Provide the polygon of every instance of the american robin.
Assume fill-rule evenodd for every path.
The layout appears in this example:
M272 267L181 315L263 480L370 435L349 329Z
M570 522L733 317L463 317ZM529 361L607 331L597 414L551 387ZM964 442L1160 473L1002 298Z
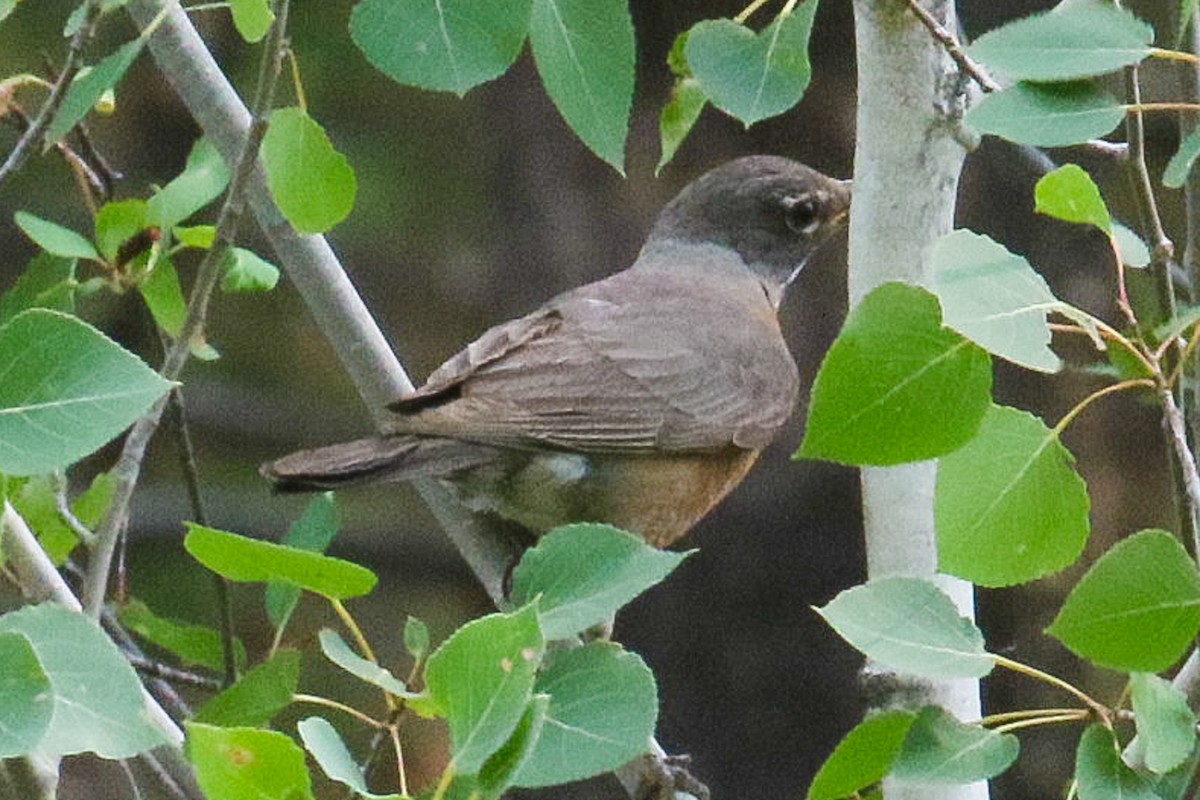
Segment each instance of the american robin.
M850 186L783 157L753 156L730 161L695 180L665 207L631 268L560 295L527 316L493 327L432 373L425 385L395 402L392 428L382 435L295 453L264 465L262 473L284 491L331 489L354 484L431 477L441 480L471 510L494 513L538 533L570 521L603 521L637 532L653 545L665 547L683 535L739 482L793 411L799 387L798 370L781 334L776 313L785 289L820 244L843 225L850 203Z

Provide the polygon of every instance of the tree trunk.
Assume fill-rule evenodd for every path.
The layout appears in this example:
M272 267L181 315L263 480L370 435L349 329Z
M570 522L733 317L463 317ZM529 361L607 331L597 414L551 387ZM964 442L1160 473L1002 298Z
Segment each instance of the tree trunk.
M963 86L954 63L902 0L854 0L859 85L853 207L849 237L849 292L852 305L881 283L894 279L922 283L926 256L933 241L953 228L957 184L966 149L955 136L957 121L954 116L964 103ZM934 579L938 567L933 519L934 461L895 467L862 469L861 476L869 578L903 574ZM883 690L872 697L873 704L889 706L941 705L965 721L980 718L979 686L976 681L955 681L933 684L903 676L889 676L871 682ZM987 798L985 782L967 786L927 787L888 786L884 793L892 800L903 798ZM953 598L964 615L973 616L973 588L960 580L938 576L934 580ZM928 0L922 4L949 30L956 30L954 6L950 0Z

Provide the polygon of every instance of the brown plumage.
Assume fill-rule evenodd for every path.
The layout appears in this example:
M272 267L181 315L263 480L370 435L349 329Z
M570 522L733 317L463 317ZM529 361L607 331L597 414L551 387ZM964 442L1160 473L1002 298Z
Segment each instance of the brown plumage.
M776 314L784 289L819 244L842 225L849 203L849 186L786 159L760 156L735 160L694 181L664 209L637 261L625 271L558 296L533 313L491 329L435 371L421 388L394 403L395 419L386 435L292 454L264 466L262 473L284 491L334 488L359 483L433 477L444 481L471 509L498 514L538 532L568 521L604 521L635 531L661 547L678 539L736 485L794 410L799 375L779 329Z

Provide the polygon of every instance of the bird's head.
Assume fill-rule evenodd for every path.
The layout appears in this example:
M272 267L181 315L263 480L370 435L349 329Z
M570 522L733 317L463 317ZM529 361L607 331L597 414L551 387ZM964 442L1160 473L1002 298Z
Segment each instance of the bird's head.
M676 241L691 244L713 244L735 251L761 281L776 305L783 291L819 246L845 225L851 198L850 182L834 179L790 159L774 156L750 156L733 160L708 172L685 187L662 211L642 252L648 253Z

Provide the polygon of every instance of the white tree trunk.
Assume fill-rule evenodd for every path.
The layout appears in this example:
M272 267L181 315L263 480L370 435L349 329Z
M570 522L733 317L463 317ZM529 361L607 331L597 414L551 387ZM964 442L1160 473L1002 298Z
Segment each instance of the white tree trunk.
M877 285L890 280L923 281L925 259L932 241L952 229L958 179L966 150L954 137L955 121L951 116L961 103L962 86L954 63L902 0L855 0L858 77L858 101L853 208L849 236L849 293L852 306ZM861 476L869 577L903 574L929 578L936 575L937 561L932 502L936 463L928 462L897 467L862 469ZM908 706L929 703L939 704L966 721L980 718L979 686L974 680L934 684L911 682L899 675L900 681L884 683L890 702ZM913 787L896 783L885 788L888 799L978 800L987 797L987 786ZM954 599L963 614L974 617L972 587L961 580L939 577L936 582ZM927 0L922 3L949 31L957 28L952 0Z

